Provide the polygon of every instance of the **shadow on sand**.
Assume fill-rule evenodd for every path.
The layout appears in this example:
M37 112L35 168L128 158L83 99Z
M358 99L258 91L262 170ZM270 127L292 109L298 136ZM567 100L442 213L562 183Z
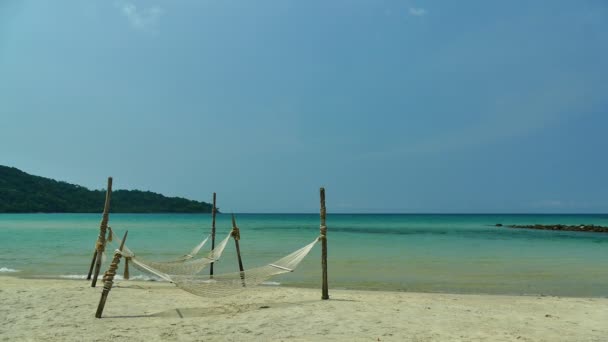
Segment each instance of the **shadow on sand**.
M305 301L301 301L281 303L258 303L235 305L228 305L209 307L183 308L176 308L146 315L132 315L110 316L104 316L104 318L187 318L192 318L212 316L227 314L236 314L260 310L264 310L276 308L282 308L292 306L308 305L320 302L322 300L307 300ZM353 302L356 300L332 299L330 301L337 301L342 302L346 301Z

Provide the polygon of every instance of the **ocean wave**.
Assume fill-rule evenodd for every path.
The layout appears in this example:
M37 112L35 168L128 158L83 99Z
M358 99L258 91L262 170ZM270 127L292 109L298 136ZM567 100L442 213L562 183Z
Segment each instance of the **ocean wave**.
M129 278L129 280L153 281L163 281L163 280L159 278L142 275L137 275ZM72 274L70 275L62 275L58 276L61 278L68 279L79 279L77 280L86 279L87 275ZM123 276L119 275L115 275L114 279L117 280L124 280ZM101 277L97 279L101 279L103 277ZM101 273L100 276L102 276Z
M128 279L130 280L134 280L151 281L166 281L160 278L143 275L135 275L137 276L132 276ZM124 280L122 276L117 275L116 278L120 280Z
M280 286L281 284L280 282L270 281L269 281L262 282L262 285L269 286Z
M86 279L87 275L60 275L59 277L61 278L72 279Z
M21 271L5 267L1 267L3 268L0 268L0 273L12 273L19 272Z

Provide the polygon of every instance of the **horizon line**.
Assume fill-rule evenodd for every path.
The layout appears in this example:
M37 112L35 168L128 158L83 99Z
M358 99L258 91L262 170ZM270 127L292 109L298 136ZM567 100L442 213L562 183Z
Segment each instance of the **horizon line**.
M327 212L328 215L414 215L608 215L608 213L592 212L577 213L569 212L558 213L542 212L532 213L534 212L490 212L486 213L478 212L479 213L471 212ZM217 215L239 215L243 214L248 215L319 215L319 212L218 212ZM172 214L189 215L198 215L200 214L211 215L211 213L199 212L152 212L148 213L136 212L109 212L114 215L120 214L143 215ZM5 214L9 215L20 214L22 215L37 214L102 214L97 212L1 212L0 215Z

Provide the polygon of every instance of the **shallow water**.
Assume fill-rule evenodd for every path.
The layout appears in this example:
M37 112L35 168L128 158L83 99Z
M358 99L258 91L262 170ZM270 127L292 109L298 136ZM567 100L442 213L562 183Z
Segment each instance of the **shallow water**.
M597 233L541 231L493 227L495 223L514 224L592 224L608 226L608 215L340 215L328 215L329 272L330 288L371 289L432 292L519 294L542 294L572 296L608 296L608 234ZM0 218L0 274L34 277L56 277L81 278L88 271L98 231L100 214L2 214ZM211 215L149 214L115 214L110 216L110 224L119 235L129 229L128 245L142 257L160 260L181 256L186 253L210 232ZM241 248L245 269L269 263L308 243L318 236L319 218L317 214L239 214L237 219L241 232ZM320 285L320 248L316 247L295 272L271 280L283 285L315 287ZM238 271L234 245L230 243L216 269L216 273ZM218 215L218 241L229 232L230 215Z

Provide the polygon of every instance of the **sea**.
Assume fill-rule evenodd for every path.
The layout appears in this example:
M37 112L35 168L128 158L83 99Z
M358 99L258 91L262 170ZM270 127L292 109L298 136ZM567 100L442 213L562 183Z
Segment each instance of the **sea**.
M591 224L608 226L608 215L375 214L329 214L327 220L329 294L332 289L345 289L478 294L504 294L588 297L608 297L608 233L547 231L496 227L496 224ZM64 278L83 282L90 265L99 229L101 214L0 214L0 274L28 278ZM169 260L186 254L211 232L211 214L111 214L109 224L118 236L129 230L127 244L137 255L150 260ZM241 234L240 247L245 270L270 263L311 242L319 236L319 214L237 214L236 218ZM271 279L265 286L292 286L314 288L321 286L321 249L319 243L294 272ZM238 261L232 240L215 266L215 274L238 271ZM219 214L217 218L217 242L225 237L231 229L231 215ZM137 280L161 281L131 268L131 277ZM103 269L107 267L115 247L109 245ZM207 253L210 247L208 243L200 255Z

